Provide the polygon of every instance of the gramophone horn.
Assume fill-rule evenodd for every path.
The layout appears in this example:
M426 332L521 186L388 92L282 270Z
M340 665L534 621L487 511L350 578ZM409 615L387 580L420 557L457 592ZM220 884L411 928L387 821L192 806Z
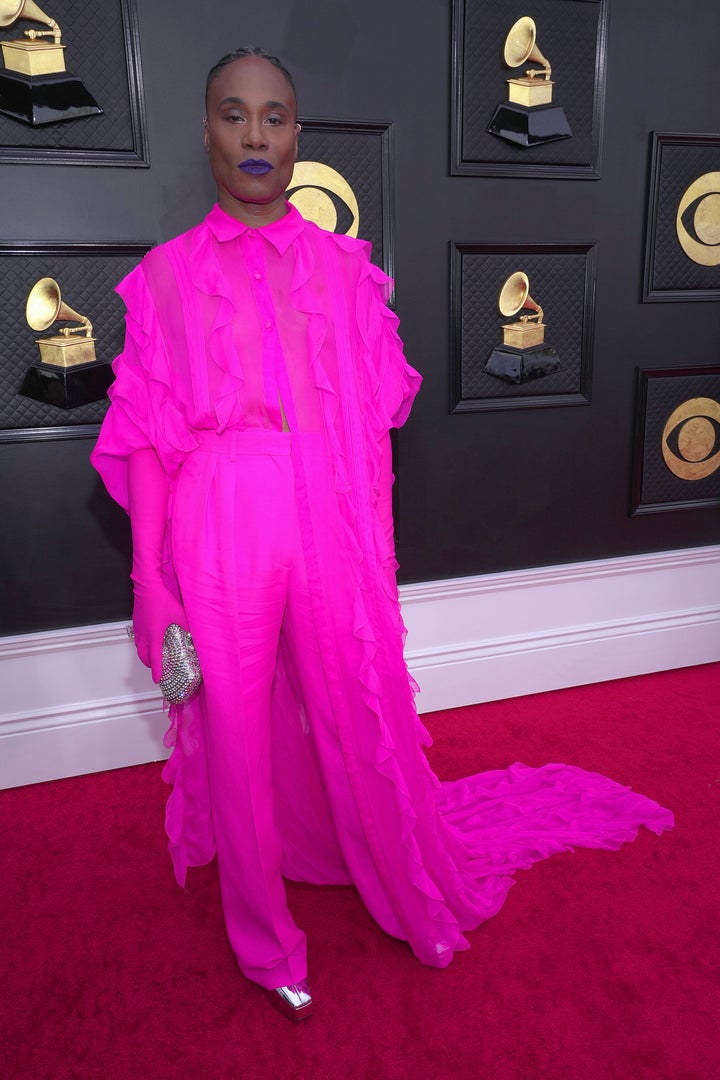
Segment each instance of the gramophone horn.
M546 69L547 77L550 76L551 66L549 62L540 51L536 44L536 25L532 17L522 17L511 27L505 42L503 56L506 66L514 69L529 60L540 64Z
M529 293L529 280L525 272L519 271L514 273L507 279L502 288L498 300L498 307L502 315L508 317L513 315L523 308Z
M514 273L505 281L498 298L498 307L502 315L506 317L512 316L524 308L528 308L536 312L536 316L528 316L529 320L536 318L541 322L543 317L543 309L529 295L529 278L522 270Z
M57 24L48 16L31 0L0 0L0 28L12 25L20 17L44 23L54 28Z
M31 328L37 331L45 330L56 321L77 321L85 325L90 321L62 302L60 289L58 283L50 277L46 277L39 280L33 287L28 297L26 307L26 319Z

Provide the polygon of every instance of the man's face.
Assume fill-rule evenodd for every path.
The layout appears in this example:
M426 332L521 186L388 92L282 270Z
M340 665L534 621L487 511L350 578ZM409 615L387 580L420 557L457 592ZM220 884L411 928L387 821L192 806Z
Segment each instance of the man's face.
M218 191L218 201L223 210L247 224L264 224L278 219L286 213L284 193L290 182L297 153L296 101L291 87L280 70L264 58L250 56L231 62L217 74L209 89L204 142Z

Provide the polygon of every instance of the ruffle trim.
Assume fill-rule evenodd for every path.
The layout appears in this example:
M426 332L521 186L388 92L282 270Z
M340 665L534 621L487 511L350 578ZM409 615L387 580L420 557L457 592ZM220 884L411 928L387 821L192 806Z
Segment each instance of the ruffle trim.
M392 279L368 260L364 265L358 284L356 312L357 323L369 360L371 421L375 435L383 434L393 427L401 427L408 418L414 399L420 388L422 377L405 359L402 343L398 335L399 317L386 305L395 286ZM378 334L374 325L377 312L382 316Z
M188 866L201 866L211 861L216 851L212 821L203 731L203 700L201 696L184 706L174 705L169 708L170 725L163 739L165 747L172 751L162 770L162 779L172 788L166 803L165 824L169 850L177 883L184 888Z
M132 271L118 286L116 290L126 304L126 350L112 363L116 378L109 395L113 403L119 405L135 424L144 429L150 444L157 452L168 474L172 475L185 458L197 445L184 414L176 404L171 389L171 375L167 353L146 279L143 263ZM144 397L147 401L147 417L140 416L136 403ZM151 260L153 251L145 259Z
M392 289L392 281L368 260L368 245L334 234L328 240L340 253L329 250L327 274L342 289L343 254L365 248L357 278L352 284L355 294L348 330L359 343L361 370L339 371L334 382L323 365L322 348L327 333L327 319L311 287L316 268L312 246L301 241L290 296L291 305L307 316L310 370L321 401L325 428L335 465L335 486L344 526L349 573L353 582L353 634L361 647L359 686L368 724L374 729L374 766L378 774L390 782L395 795L405 862L398 875L423 897L426 915L421 928L409 923L402 908L394 913L416 955L424 962L438 967L449 963L454 950L468 947L458 922L442 891L427 873L419 834L427 832L435 818L434 794L439 784L419 747L432 742L414 707L413 697L418 688L405 667L402 654L406 631L402 620L394 576L396 564L393 552L384 553L373 509L378 493L382 441L391 427L400 424L406 416L421 380L405 359L397 333L398 319L384 304ZM413 768L416 792L410 791L388 719L416 735ZM465 895L467 889L451 857L436 844L435 863L444 886ZM356 410L363 419L362 431L344 422L349 409L341 409L338 388L358 386L358 376L362 387ZM394 658L392 688L382 684L378 672L378 631ZM355 490L349 476L367 478L367 491ZM377 578L382 582L385 602L377 607ZM337 347L337 364L343 365L344 349ZM396 891L390 882L384 883L389 897Z

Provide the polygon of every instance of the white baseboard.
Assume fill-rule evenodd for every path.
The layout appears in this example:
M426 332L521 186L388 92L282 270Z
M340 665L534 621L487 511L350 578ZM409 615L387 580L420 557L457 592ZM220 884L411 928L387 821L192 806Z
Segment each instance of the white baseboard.
M422 689L416 704L424 712L720 660L720 545L405 586L401 588L403 614L408 630L406 656L410 670ZM168 721L148 672L139 663L123 624L107 624L0 639L1 682L0 717L0 789L157 760L167 755L161 740Z
M408 586L401 589L404 618L409 629L405 658L422 689L417 706L424 712L720 660L720 545L512 572Z

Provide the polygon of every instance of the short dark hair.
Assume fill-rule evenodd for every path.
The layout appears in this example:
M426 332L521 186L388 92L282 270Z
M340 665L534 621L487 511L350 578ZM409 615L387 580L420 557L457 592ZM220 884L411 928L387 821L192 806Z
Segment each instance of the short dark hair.
M267 53L261 48L254 46L247 46L238 48L222 56L213 66L208 73L206 83L206 91L205 95L206 103L210 87L215 78L225 66L237 60L247 57L259 57L274 65L284 75L297 101L297 94L293 78L289 71L277 57Z

